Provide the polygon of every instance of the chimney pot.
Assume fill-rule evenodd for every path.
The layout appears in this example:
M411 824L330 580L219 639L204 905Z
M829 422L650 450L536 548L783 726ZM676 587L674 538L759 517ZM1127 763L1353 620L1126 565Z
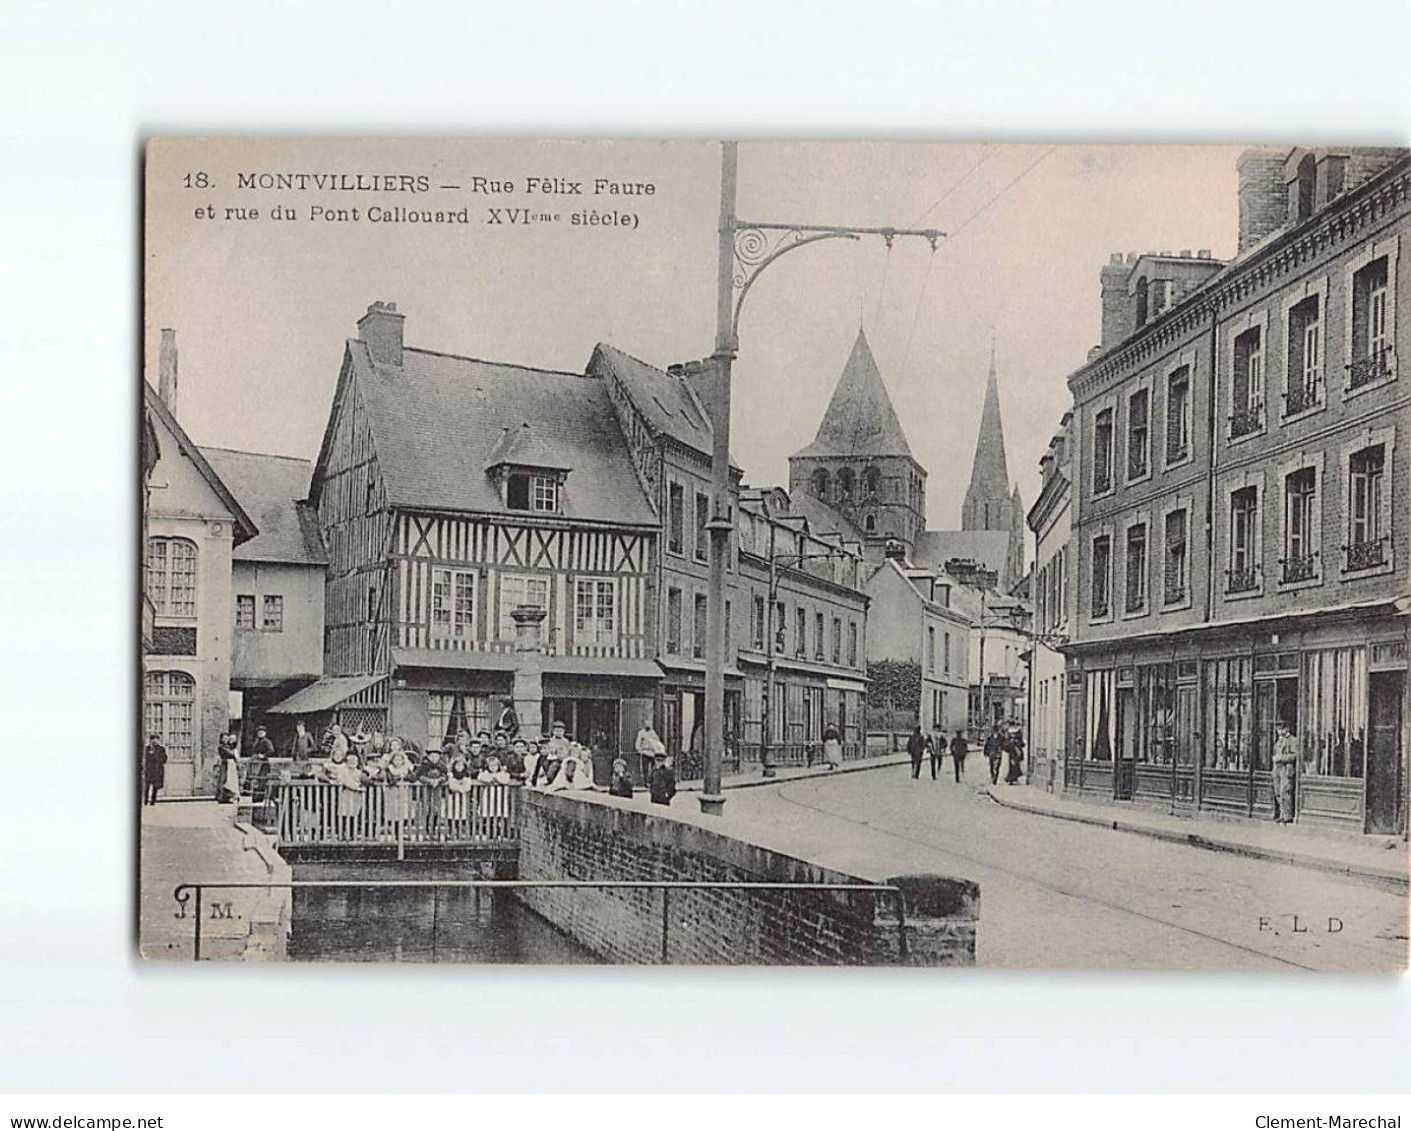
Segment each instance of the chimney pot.
M1180 257L1186 259L1191 258L1191 249L1184 249L1180 251Z
M1199 249L1197 252L1197 259L1210 259L1212 255L1211 249Z
M159 359L159 397L174 416L177 410L178 374L178 354L175 329L163 328L161 332Z
M359 339L365 343L374 361L378 363L400 367L403 362L403 335L404 315L398 313L395 302L376 301L369 305L365 314L358 320Z

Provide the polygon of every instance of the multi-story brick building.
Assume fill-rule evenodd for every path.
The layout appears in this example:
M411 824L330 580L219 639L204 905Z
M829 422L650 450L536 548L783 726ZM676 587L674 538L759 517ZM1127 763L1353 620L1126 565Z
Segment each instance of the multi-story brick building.
M1276 723L1290 724L1298 742L1297 821L1382 833L1406 830L1406 673L1408 586L1407 428L1411 426L1405 357L1411 267L1401 245L1411 227L1411 160L1403 149L1249 150L1241 157L1238 255L1228 263L1186 253L1117 258L1102 272L1103 340L1101 350L1072 375L1073 585L1070 613L1067 789L1117 798L1267 817L1276 811L1271 766Z

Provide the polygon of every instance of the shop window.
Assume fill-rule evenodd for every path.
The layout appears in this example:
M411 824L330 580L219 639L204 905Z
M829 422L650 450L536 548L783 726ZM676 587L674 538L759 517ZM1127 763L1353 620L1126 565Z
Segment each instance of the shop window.
M1302 732L1299 737L1303 774L1339 778L1362 778L1364 774L1367 733L1366 705L1368 696L1368 679L1365 648L1357 647L1309 652L1302 657Z
M1249 655L1204 662L1205 724L1203 736L1204 764L1208 769L1220 771L1248 771L1254 751L1254 733L1252 663Z
M1190 455L1191 432L1190 366L1182 366L1168 376L1167 391L1166 434L1166 460L1167 464L1178 463Z
M1319 295L1311 295L1290 309L1288 319L1286 390L1284 394L1284 417L1291 417L1310 410L1321 404L1323 377L1323 342Z

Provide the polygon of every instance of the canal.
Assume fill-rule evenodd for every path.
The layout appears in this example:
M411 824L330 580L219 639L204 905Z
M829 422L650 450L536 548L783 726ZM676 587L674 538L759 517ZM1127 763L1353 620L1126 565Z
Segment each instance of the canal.
M441 962L484 964L593 964L601 962L595 955L521 904L510 891L478 889L371 888L295 889L287 957L292 961Z

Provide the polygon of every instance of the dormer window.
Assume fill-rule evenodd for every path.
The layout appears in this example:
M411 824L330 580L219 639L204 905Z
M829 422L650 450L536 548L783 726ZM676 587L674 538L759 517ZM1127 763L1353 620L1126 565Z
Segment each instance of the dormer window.
M505 498L507 509L545 513L556 513L559 509L559 483L557 479L547 475L522 472L508 474L506 481Z

